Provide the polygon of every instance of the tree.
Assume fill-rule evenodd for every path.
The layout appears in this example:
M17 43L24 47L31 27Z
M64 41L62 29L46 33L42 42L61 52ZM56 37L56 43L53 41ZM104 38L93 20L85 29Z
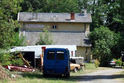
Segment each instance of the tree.
M14 44L17 39L15 41L15 37L17 34L14 30L20 26L16 20L14 19L16 19L16 15L21 8L19 5L20 4L22 0L1 0L0 3L1 1L0 6L0 48L8 48L9 46L13 46ZM19 38L18 39L19 41Z
M120 22L122 21L120 17L120 13L119 13L121 8L120 5L120 0L79 0L79 1L81 5L79 5L80 8L84 8L88 10L88 13L89 11L92 15L92 21L93 19L91 26L91 30L92 30L97 27L100 27L101 25L106 26L112 30L117 32L120 31L121 31L121 29Z
M44 32L41 32L39 41L35 44L38 45L50 45L54 42L50 39L50 34L48 30L46 29L48 28L44 28L43 31Z
M24 1L21 5L22 7L22 11L38 12L79 12L78 4L78 0L28 0Z
M90 37L91 42L93 46L93 53L98 60L100 61L102 66L106 66L108 62L111 58L112 57L114 56L111 56L112 50L111 49L118 43L119 39L119 35L110 30L106 27L101 26L101 27L93 29L95 30L91 32Z
M103 19L106 15L105 16L105 11L107 8L107 4L104 4L103 1L105 0L79 0L79 1L81 5L78 6L81 8L87 9L88 12L91 13L92 17L92 21L93 19L91 26L91 30L92 30L97 27L99 27L104 24L104 19Z
M120 10L121 18L123 21L124 24L124 4L123 6L124 0L120 0Z

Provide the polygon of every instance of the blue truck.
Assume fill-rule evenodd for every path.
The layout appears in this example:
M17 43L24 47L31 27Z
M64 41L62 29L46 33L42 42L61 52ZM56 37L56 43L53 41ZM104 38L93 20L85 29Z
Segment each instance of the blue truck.
M52 75L50 74L55 75L64 75L66 77L70 77L70 66L69 57L70 59L69 50L68 49L60 48L47 48L46 50L45 48L44 55L43 60L44 58L43 63L43 76Z

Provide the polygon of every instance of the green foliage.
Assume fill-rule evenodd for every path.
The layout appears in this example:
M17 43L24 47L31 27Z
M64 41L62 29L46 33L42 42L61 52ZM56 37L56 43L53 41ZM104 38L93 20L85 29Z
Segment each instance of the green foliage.
M50 34L48 30L46 29L48 28L44 28L43 31L44 32L41 32L39 41L35 44L38 45L48 45L52 44L53 41L50 39Z
M17 38L17 34L14 30L19 27L20 27L20 26L16 20L14 19L16 19L16 15L18 12L19 10L20 12L21 7L18 5L23 1L21 0L1 0L0 3L0 48L7 48L11 46L14 46L17 41L18 41L22 41L18 39L20 38L16 39ZM19 42L18 43L19 46Z
M38 12L79 12L78 4L78 0L28 0L24 1L21 5L22 7L22 11Z
M19 38L19 33L18 32L14 32L14 29L18 26L17 22L16 22L12 20L10 22L2 21L0 24L0 28L1 26L0 30L1 34L0 32L0 48L6 48L12 46L18 45L22 45L23 43L24 38L22 37Z
M91 32L90 37L91 42L93 46L93 53L96 57L97 58L99 59L100 63L101 64L103 65L108 62L111 57L112 50L111 49L118 43L119 39L119 35L115 33L112 31L111 31L106 27L101 26L101 27L94 29L95 30Z
M16 56L12 56L14 57L10 57L12 58L11 63L13 65L20 66L24 65L24 63L22 59Z
M86 69L86 70L93 69L91 70L96 69L95 64L93 63L85 63Z
M0 63L3 65L10 65L11 63L10 59L11 55L10 57L9 53L0 53Z
M24 42L25 38L25 37L21 35L19 37L19 33L17 31L13 37L13 43L12 41L11 46L22 46L26 44Z
M123 18L124 14L124 10L123 12L124 8L124 4L123 6L124 0L120 0L120 10L121 18L123 21L123 28L124 26L124 16Z
M8 65L12 65L10 64L15 65L22 66L24 64L22 60L23 59L21 59L16 55L8 53L6 53L4 49L3 52L1 49L0 51L2 51L0 54L0 61L1 65L5 66Z
M79 3L79 7L82 8L87 9L89 13L90 12L92 15L92 19L93 21L91 25L91 30L95 29L96 27L100 27L102 25L106 26L112 30L117 31L117 32L122 29L120 22L122 22L121 16L122 17L124 16L119 14L120 10L121 9L122 9L121 11L123 11L122 7L119 5L123 3L119 1L122 1L120 0L77 0L81 3Z
M1 0L0 3L0 11L1 9L0 13L2 13L0 15L2 15L2 19L4 20L8 20L12 18L13 19L15 20L16 18L16 14L21 10L20 3L22 3L23 0Z
M97 58L94 62L96 68L99 67L100 63Z
M122 60L120 59L114 59L114 60L116 64L116 66L121 66L122 64Z
M116 44L117 44L118 39L117 34L111 31L106 27L101 26L100 28L96 28L92 33L91 31L90 37L92 44L93 42L94 49L93 53L100 55L101 53L104 54L110 54L111 53L111 49L109 48L111 48Z

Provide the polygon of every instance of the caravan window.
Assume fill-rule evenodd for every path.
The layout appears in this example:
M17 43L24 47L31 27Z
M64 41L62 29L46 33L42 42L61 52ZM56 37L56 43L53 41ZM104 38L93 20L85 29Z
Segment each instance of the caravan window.
M64 52L62 51L57 51L57 54L56 59L59 60L64 60Z
M53 51L48 51L47 55L47 59L50 60L54 60L55 56L55 52Z

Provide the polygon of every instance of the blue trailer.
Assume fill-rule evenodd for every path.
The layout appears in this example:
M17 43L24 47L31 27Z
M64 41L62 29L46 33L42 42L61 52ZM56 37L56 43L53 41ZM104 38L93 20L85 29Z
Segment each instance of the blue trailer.
M44 53L43 68L43 76L49 75L53 74L51 75L64 75L66 77L70 77L70 65L69 58L70 58L69 54L69 50L64 48L48 48L44 50L46 51Z

